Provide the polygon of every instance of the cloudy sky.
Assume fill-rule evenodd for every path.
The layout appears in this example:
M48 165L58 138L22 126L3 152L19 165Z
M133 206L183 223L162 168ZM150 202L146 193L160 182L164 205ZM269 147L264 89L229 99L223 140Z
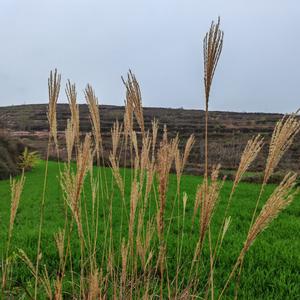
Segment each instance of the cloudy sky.
M299 0L247 0L204 0L109 0L105 1L97 0L1 0L0 7L0 106L47 102L47 79L50 69L57 68L62 74L63 84L69 78L77 83L80 102L83 102L82 91L87 83L92 84L101 103L108 104L122 104L124 100L124 89L120 78L130 67L140 82L145 106L181 107L188 108L203 108L203 70L202 41L211 21L221 15L221 26L225 33L223 51L215 77L211 99L211 110L282 112L290 112L300 108L300 7ZM61 93L60 102L65 102L65 95Z

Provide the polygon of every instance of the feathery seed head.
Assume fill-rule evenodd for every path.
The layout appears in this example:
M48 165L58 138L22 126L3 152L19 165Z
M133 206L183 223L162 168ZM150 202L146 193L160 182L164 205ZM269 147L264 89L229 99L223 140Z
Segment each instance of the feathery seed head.
M204 60L204 78L205 90L206 104L208 107L209 96L213 78L222 49L223 43L223 38L224 34L220 29L220 18L218 18L218 21L215 25L213 21L209 31L206 35L203 42Z

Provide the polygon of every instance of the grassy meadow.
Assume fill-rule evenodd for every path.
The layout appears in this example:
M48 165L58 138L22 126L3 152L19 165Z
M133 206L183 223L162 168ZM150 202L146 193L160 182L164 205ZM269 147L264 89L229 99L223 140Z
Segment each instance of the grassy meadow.
M274 221L255 243L247 255L241 277L239 295L241 299L297 299L300 294L300 251L300 241L297 237L300 230L300 200L299 197ZM232 202L229 212L232 221L225 237L215 273L215 286L217 290L224 285L224 279L233 265L246 238L256 200L260 190L260 185L245 183L240 183ZM23 249L32 260L34 260L38 236L40 207L45 167L45 161L40 161L34 169L26 174L26 181L15 222L14 232L12 242L12 253L18 254L18 249ZM179 236L183 235L182 260L188 262L183 264L181 272L188 274L194 248L198 238L198 214L194 226L192 221L196 188L204 179L198 176L182 175L182 185L188 196L186 207L186 215L184 225L178 216L173 216L168 237L167 267L170 278L175 274L176 266L176 245ZM42 237L42 264L46 264L50 275L54 275L60 262L54 240L54 234L64 227L64 203L59 182L59 167L57 162L49 162L49 168L43 232ZM7 237L10 212L10 197L9 180L0 182L0 250L3 254ZM20 258L16 257L14 262L12 287L15 293L20 295L25 293L25 288L31 291L34 281L26 265L21 262ZM223 187L218 206L213 218L213 236L217 236L217 230L220 226L233 182L227 180ZM105 236L110 234L106 232L104 218L109 214L109 204L104 200L100 199L99 220L99 241L97 247L99 261L105 245ZM112 200L113 206L113 230L119 231L121 220L122 202L119 191L115 193ZM172 204L176 195L176 177L173 173L170 177L170 182L166 212L166 224L170 221L172 213ZM80 273L79 260L80 255L78 238L76 231L72 236L71 244L74 260L73 265L74 276ZM106 173L109 186L113 185L113 178L110 168L103 169ZM267 185L263 203L267 197L274 189L275 185ZM114 246L116 253L120 248L120 240L117 233L114 242ZM85 193L88 199L90 196L89 184L86 184ZM231 299L234 292L232 287L225 298ZM126 176L130 181L130 169L125 169L120 173L126 172ZM204 249L205 260L209 262L208 249ZM123 228L123 236L127 236L127 229ZM155 198L153 194L151 200L155 204ZM182 202L180 208L182 217ZM89 214L92 207L88 207Z

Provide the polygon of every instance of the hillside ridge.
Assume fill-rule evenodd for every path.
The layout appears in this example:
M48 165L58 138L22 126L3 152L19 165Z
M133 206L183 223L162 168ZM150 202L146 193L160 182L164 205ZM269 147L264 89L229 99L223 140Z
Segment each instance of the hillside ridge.
M209 114L209 156L211 164L221 163L223 168L230 170L237 167L244 147L248 139L259 133L265 137L266 144L268 144L276 122L284 115L279 113L255 113L212 111ZM151 122L155 117L160 123L159 138L162 134L164 123L168 127L169 136L173 137L178 133L183 146L185 141L191 134L195 134L196 139L187 168L188 173L198 173L202 168L203 154L204 114L203 110L175 108L144 107L145 128L151 129ZM31 104L14 106L0 107L0 120L5 127L26 144L44 153L46 148L48 124L47 119L47 104ZM123 121L124 106L106 105L99 105L101 128L104 144L105 154L107 157L111 147L110 131L115 120ZM297 136L295 142L282 160L279 170L291 169L296 171L300 170L300 137ZM62 158L64 153L64 140L63 133L70 113L68 104L57 104L58 130L60 134L59 139L61 144ZM80 116L80 129L83 134L91 130L88 108L86 104L79 104ZM256 171L262 171L268 150L266 145L252 169Z

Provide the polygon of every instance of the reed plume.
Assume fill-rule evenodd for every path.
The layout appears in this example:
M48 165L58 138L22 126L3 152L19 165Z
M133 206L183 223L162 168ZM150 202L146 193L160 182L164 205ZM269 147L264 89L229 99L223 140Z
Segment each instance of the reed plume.
M179 194L179 189L180 185L181 177L189 156L191 150L195 141L194 135L192 133L188 139L185 146L184 152L181 156L179 148L176 149L175 154L175 165L177 180L177 190Z
M223 39L224 33L220 29L220 18L218 18L218 21L215 25L212 21L209 32L205 36L203 43L204 59L204 78L205 90L206 106L208 106L209 97L212 83L214 75L222 49L223 45Z
M268 181L271 176L278 165L282 157L291 145L293 141L295 136L296 136L300 129L300 123L295 116L295 114L291 115L283 118L277 122L274 129L269 147L269 151L265 168L263 181L260 192L259 196L256 203L251 222L250 227L253 225L254 220L262 195L264 191L264 188Z
M120 121L116 120L113 124L113 128L111 129L112 145L112 154L116 159L118 156L118 155L117 151L120 143L120 139L122 134L123 129L123 125L118 122Z
M142 139L142 148L140 158L140 171L141 169L140 176L140 182L141 186L143 184L145 171L146 171L151 167L150 164L150 159L149 154L150 156L150 150L152 142L148 131Z
M220 167L220 165L216 165L218 166L214 166L211 175L211 182L208 187L207 192L206 194L202 194L203 196L200 201L200 212L201 210L200 219L200 245L202 245L206 232L210 225L211 219L213 215L219 195L219 194L224 182L224 179L222 182L218 182L218 178Z
M178 137L177 137L169 142L168 143L166 129L165 131L164 138L160 145L157 155L157 174L159 185L158 183L159 201L159 206L160 204L158 219L158 231L159 235L163 240L164 224L164 216L166 197L167 190L169 178L169 174L174 158L176 149L178 148Z
M233 186L233 191L239 183L243 176L257 156L258 154L261 150L263 146L263 142L264 138L259 135L258 135L248 141L244 150L241 157L239 166L235 176L235 178Z
M130 98L130 97L127 96L128 94L127 88L126 90L126 98L125 103L124 122L124 134L126 138L131 135L131 133L133 130L133 104ZM122 79L126 87L126 84L123 78Z
M57 124L56 111L56 107L59 95L60 89L61 79L61 75L57 73L57 69L54 69L56 70L50 72L50 75L48 81L48 86L49 100L48 111L47 115L50 128L50 134L49 139L53 138L56 147L58 147L57 132Z
M292 191L296 184L297 174L295 173L289 172L277 187L264 205L260 213L256 219L249 232L243 249L243 253L246 253L257 237L262 231L266 229L269 224L277 217L279 213L291 203L295 196L298 192L298 190Z
M98 162L99 164L100 153L102 150L102 141L101 130L100 121L99 106L98 99L95 95L93 88L89 85L88 84L85 90L85 96L88 106L89 109L92 128L92 130L95 142L95 146L97 157Z
M205 36L203 43L204 68L204 76L205 98L205 179L207 182L208 174L208 111L210 92L214 75L221 53L223 45L223 38L224 34L220 29L220 17L215 25L213 21L209 31Z
M124 185L122 177L120 173L119 163L116 159L111 153L109 157L109 158L111 165L113 175L116 181L118 187L123 197L124 197Z
M67 126L65 130L66 147L67 153L67 160L69 165L71 161L72 160L72 156L74 144L75 138L75 133L74 128L72 124L72 121L68 119L67 122Z
M128 110L127 112L126 119L125 119L127 123L126 126L126 131L128 126L128 130L132 128L131 117L132 110L141 130L143 136L145 133L144 119L143 112L142 99L139 84L135 76L130 69L127 75L127 80L126 82L122 76L122 80L126 88L126 106Z
M154 177L156 170L156 166L154 162L151 162L148 167L147 172L146 186L145 190L144 201L144 206L146 206L149 195L151 191L154 178Z
M128 248L129 248L127 244L126 244L124 239L123 238L121 249L122 264L121 281L121 295L123 295L125 290L127 275L127 268L128 252Z
M294 114L287 117L283 117L280 121L277 122L274 130L272 136L269 148L269 152L266 165L263 182L266 184L271 175L272 175L280 160L286 151L291 145L300 128L300 123L297 119Z
M79 148L77 160L77 169L75 174L69 169L65 169L62 175L61 185L64 195L65 200L71 210L75 220L78 227L78 231L80 238L84 239L83 235L81 219L80 197L81 195L82 189L86 175L90 167L91 162L93 159L93 155L91 147L91 137L88 133L85 138L84 143Z
M71 84L70 80L68 80L65 91L66 93L70 109L71 115L71 126L73 130L73 132L74 138L77 144L79 143L80 133L80 126L79 111L79 107L77 103L77 97L76 86L75 84Z
M152 122L152 160L154 163L155 157L155 152L157 139L158 127L158 122L155 118Z
M25 177L23 173L20 179L21 180L11 179L10 183L11 189L11 209L9 227L9 236L11 236L17 211L19 204L25 181Z
M115 123L114 121L113 128L111 129L112 143L112 151L110 152L109 159L111 166L113 175L116 181L118 187L124 199L124 186L123 179L120 173L119 163L118 154L118 149L123 128L123 124L119 124L118 120L117 119Z
M89 281L89 287L88 294L86 298L88 300L95 300L102 299L101 294L101 292L99 284L100 280L99 279L100 275L98 270L97 268L90 274L89 278L88 283Z
M136 244L137 254L139 255L144 273L146 270L147 264L150 254L147 257L147 252L148 252L150 248L150 244L155 230L155 226L153 226L153 222L152 221L148 221L146 227L145 234L144 238L142 233L144 222L144 217L145 217L142 211L141 211L139 215L138 222L138 227L136 239Z
M62 284L65 272L65 260L66 258L64 250L65 244L64 245L65 239L65 231L63 230L59 230L54 236L55 242L59 257L59 270L57 273L55 284L55 300L62 300L63 298ZM47 283L50 280L46 280Z
M242 266L244 259L245 255L258 236L265 230L268 226L278 215L278 214L290 204L298 193L300 190L294 190L295 184L296 184L297 174L292 172L289 172L275 189L264 205L252 226L251 226L246 239L244 245L232 270L218 298L221 299L228 286L229 283L236 271L239 266Z
M204 196L205 186L203 182L201 185L200 183L197 187L195 198L194 205L192 221L192 226L194 225L194 221L200 206L203 198Z
M134 232L133 234L134 228L134 224L136 212L139 196L139 190L140 188L136 178L134 178L131 188L130 205L130 211L129 230L129 236L131 249L133 249L133 244Z
M10 263L9 254L12 235L15 219L19 205L20 200L24 185L25 181L25 177L23 172L20 179L21 180L11 179L10 178L11 198L11 203L10 218L9 225L7 242L6 247L6 253L5 262L2 267L3 267L2 278L2 291L5 289L7 281L7 277L9 272L9 267Z

